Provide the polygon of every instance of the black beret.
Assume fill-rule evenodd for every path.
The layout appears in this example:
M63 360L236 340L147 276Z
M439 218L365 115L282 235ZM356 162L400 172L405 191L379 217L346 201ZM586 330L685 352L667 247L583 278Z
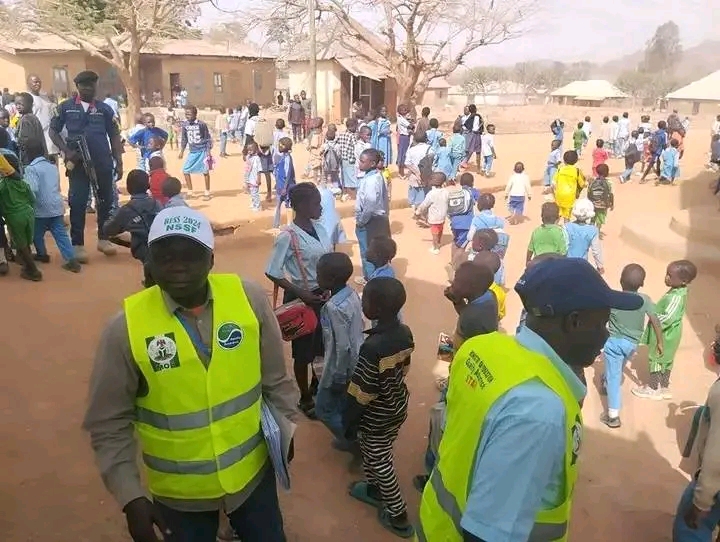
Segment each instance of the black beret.
M81 72L77 74L73 80L75 84L88 83L96 83L99 78L98 74L91 70L87 70Z

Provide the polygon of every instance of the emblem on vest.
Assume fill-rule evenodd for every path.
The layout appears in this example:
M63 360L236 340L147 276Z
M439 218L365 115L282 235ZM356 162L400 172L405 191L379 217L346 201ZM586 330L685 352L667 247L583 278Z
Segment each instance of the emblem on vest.
M169 333L145 338L147 353L154 371L157 372L178 367L180 366L178 351L173 332Z
M226 322L219 326L216 334L218 345L224 349L229 350L237 348L242 342L244 338L244 333L241 327L233 322Z
M582 424L578 415L572 428L572 456L571 465L575 465L577 461L581 447L582 441Z

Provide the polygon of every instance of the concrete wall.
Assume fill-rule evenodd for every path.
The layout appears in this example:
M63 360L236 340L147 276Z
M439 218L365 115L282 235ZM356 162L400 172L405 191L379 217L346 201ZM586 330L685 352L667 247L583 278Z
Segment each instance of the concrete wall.
M681 114L686 115L705 114L716 115L720 115L720 100L716 101L709 101L678 100L670 99L668 102L668 109L677 109Z
M7 87L12 91L24 91L27 87L27 78L31 75L37 75L43 82L44 92L57 94L67 92L73 88L72 80L77 73L86 69L86 54L79 52L37 53L22 53L15 55L0 53L0 72L2 76L2 86ZM60 78L63 68L67 75L66 82ZM54 74L59 76L54 79Z
M317 88L315 92L312 91L310 81L309 64L305 62L293 61L289 62L289 88L291 97L295 94L299 94L301 90L305 90L310 97L314 97L318 115L328 122L336 122L340 116L340 104L335 104L334 96L340 96L341 88L341 68L338 63L333 60L322 60L317 62Z

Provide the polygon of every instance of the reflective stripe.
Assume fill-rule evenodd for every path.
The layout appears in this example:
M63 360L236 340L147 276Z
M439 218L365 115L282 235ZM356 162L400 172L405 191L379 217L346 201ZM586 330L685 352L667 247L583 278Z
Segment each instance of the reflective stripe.
M162 430L175 431L196 429L208 427L211 421L215 422L239 413L248 408L260 399L262 391L262 386L259 382L255 387L243 394L211 408L211 414L206 410L191 413L171 415L162 414L140 407L136 407L137 421Z
M557 524L547 523L535 523L527 542L550 542L562 539L566 534L567 530L567 522Z
M430 482L440 506L443 510L450 518L456 529L459 535L462 533L461 523L462 513L455 497L446 489L439 469L435 468L430 477ZM440 464L439 457L436 464Z
M419 520L416 527L415 532L416 530L416 537L418 542L427 542L427 537L426 537L422 527L422 522L423 521Z
M248 455L264 441L262 433L258 432L248 440L237 446L228 450L222 454L215 460L189 461L176 461L164 459L153 456L147 454L143 454L143 459L147 467L158 472L170 474L194 474L203 475L212 474L229 467L239 462Z

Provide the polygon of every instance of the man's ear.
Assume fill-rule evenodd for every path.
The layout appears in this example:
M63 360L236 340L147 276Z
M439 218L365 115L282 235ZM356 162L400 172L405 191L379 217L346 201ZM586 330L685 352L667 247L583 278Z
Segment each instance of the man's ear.
M564 331L575 331L579 329L583 325L581 313L575 311L568 314L563 320L563 325Z

